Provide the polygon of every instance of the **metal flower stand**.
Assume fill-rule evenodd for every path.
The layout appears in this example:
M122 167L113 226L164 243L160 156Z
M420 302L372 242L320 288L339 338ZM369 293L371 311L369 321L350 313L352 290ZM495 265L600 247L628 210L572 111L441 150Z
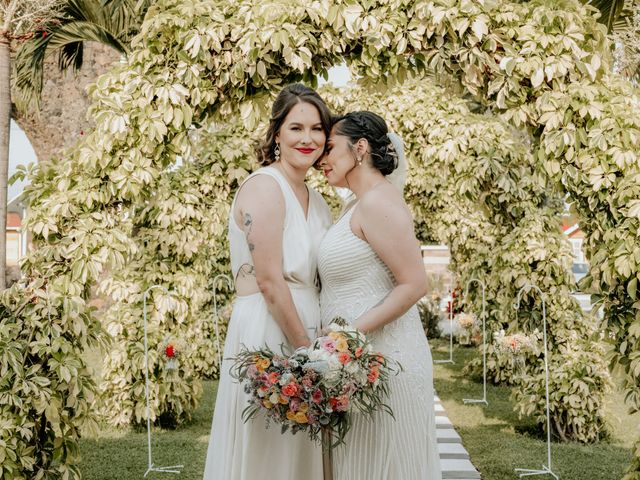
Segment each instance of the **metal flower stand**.
M150 409L149 386L149 371L148 348L148 330L147 307L147 298L151 290L158 288L169 294L166 288L160 285L153 285L146 290L143 295L144 336L145 362L145 392L146 406L147 428L148 452L148 468L144 476L145 478L150 472L171 473L181 474L182 465L178 465L161 467L153 465L151 437L151 416Z
M481 314L482 322L483 354L483 395L482 399L463 399L463 404L476 404L483 403L488 406L487 395L487 371L486 354L487 350L486 341L486 287L484 282L476 278L472 278L467 283L465 291L465 294L468 293L469 287L472 282L477 282L482 290L482 309Z
M449 339L449 358L444 360L434 360L433 363L436 364L455 364L453 357L453 297L452 297L449 308L449 324L450 328Z
M520 301L523 291L536 290L539 294L542 300L543 316L543 332L544 354L545 380L546 408L547 438L547 465L543 465L541 469L528 469L516 468L515 471L520 478L529 476L550 475L557 480L559 480L559 476L552 471L551 456L551 438L550 417L549 394L549 379L548 358L547 335L546 305L543 293L539 287L529 284L527 284L519 290L517 297L517 301L514 306L517 312L520 307Z

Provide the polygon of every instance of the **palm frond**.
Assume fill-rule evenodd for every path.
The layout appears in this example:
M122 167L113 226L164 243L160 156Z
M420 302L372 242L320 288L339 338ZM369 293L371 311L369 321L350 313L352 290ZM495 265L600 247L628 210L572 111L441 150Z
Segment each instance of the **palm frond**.
M44 60L53 53L59 54L58 65L62 71L70 68L79 69L83 61L84 42L91 41L98 42L113 48L125 56L128 52L130 43L133 37L138 31L145 14L153 0L65 0L60 16L48 26L45 36L33 38L23 43L17 54L14 66L13 85L15 93L16 106L22 111L39 106L43 83Z
M604 24L609 32L612 32L623 11L628 0L590 0L585 2L595 7L600 11L601 15L599 22Z

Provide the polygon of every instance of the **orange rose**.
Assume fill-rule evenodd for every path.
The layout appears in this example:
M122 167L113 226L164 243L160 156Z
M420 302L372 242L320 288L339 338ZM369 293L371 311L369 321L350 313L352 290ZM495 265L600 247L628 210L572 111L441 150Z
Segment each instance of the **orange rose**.
M348 364L351 360L351 355L347 352L339 352L338 355L338 359L341 364L344 365Z
M283 387L282 389L282 393L287 396L290 397L295 396L298 392L299 388L298 387L295 383L291 382Z
M362 347L358 347L355 352L356 359L361 357L363 353L363 349Z
M259 358L255 363L257 370L262 373L263 372L269 367L271 363L269 359L267 358Z
M286 415L287 419L293 421L295 421L296 415L292 410L287 410Z

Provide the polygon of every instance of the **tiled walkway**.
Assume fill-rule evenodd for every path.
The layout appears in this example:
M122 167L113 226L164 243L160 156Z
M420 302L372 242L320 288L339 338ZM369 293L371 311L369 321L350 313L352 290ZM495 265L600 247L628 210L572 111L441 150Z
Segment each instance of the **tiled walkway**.
M449 420L438 396L435 396L435 404L438 447L439 448L443 479L470 480L476 480L481 478L479 473L469 459L469 455L462 443L461 438L454 429L450 420Z

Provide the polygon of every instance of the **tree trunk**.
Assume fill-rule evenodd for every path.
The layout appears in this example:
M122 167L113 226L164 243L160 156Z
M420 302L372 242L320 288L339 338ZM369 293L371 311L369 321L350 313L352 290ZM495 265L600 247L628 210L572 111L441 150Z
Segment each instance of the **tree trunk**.
M11 59L10 42L5 35L0 34L0 233L0 291L6 289L6 227L7 205L7 183L9 151L11 108L11 93L10 89L11 77Z
M44 83L40 111L19 116L14 109L14 119L25 133L35 151L38 161L43 162L50 160L64 149L70 147L93 127L93 121L86 118L90 100L86 92L87 85L96 81L98 77L106 72L113 63L120 59L119 53L108 47L97 43L85 42L83 67L77 72L61 73L57 65L57 54L50 55L45 62L44 73Z

